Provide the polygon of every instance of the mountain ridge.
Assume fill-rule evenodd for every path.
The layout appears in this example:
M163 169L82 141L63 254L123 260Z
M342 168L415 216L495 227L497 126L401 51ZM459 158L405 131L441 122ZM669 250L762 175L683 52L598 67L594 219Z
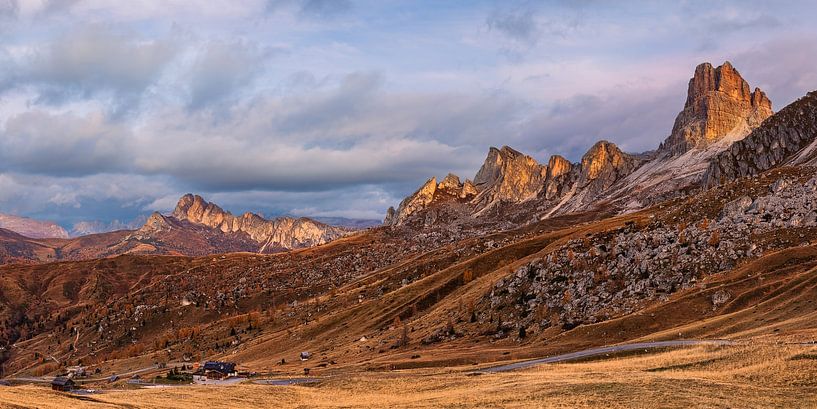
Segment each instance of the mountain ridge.
M31 218L0 213L0 228L2 228L13 231L23 236L40 239L53 238L60 238L65 239L71 237L64 228L53 222L34 219Z
M477 219L491 214L494 207L515 207L517 211L528 215L520 218L529 221L610 205L622 211L633 211L700 187L710 160L749 134L773 114L771 102L760 88L751 91L748 83L727 60L718 68L707 62L698 65L689 83L683 110L677 116L669 136L653 151L642 154L625 153L613 143L603 139L593 144L576 164L558 155L552 155L546 164L541 164L531 157L504 145L501 149L491 147L483 164L474 177L475 198L468 203L468 209L458 208L455 212L459 219ZM385 225L402 225L413 214L421 213L435 203L451 203L444 200L435 200L435 192L430 179L422 188L404 199L397 211L390 210L384 220Z

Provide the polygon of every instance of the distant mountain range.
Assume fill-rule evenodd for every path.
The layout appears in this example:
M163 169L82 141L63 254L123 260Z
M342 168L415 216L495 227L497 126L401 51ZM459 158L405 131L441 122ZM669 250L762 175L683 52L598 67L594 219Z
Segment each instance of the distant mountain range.
M217 253L238 252L272 253L324 244L360 229L370 226L370 223L342 220L352 226L334 226L307 218L282 217L267 219L252 213L235 216L212 203L205 201L201 196L189 194L182 197L171 215L167 216L155 212L135 229L116 229L112 231L104 231L113 227L131 227L126 225L90 223L77 226L74 231L85 232L103 231L71 238L65 230L55 224L23 218L7 217L9 228L0 229L0 264L13 262L22 263L101 258L124 254L164 254L198 256Z
M32 238L68 238L69 234L65 229L53 222L37 220L25 217L16 216L7 214L0 214L0 228L10 230L22 235Z

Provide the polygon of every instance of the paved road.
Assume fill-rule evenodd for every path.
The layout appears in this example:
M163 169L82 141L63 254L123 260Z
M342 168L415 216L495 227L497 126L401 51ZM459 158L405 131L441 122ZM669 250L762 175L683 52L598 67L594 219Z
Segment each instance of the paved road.
M292 378L288 379L262 379L253 381L253 383L257 384L279 386L288 386L318 382L321 379L317 378Z
M730 345L734 342L723 340L678 340L674 341L666 341L648 342L628 344L607 346L548 357L523 361L510 364L503 365L485 368L476 372L486 372L491 373L504 372L527 368L542 364L564 362L589 357L605 354L632 351L642 349L647 349L667 347L674 347L700 345Z

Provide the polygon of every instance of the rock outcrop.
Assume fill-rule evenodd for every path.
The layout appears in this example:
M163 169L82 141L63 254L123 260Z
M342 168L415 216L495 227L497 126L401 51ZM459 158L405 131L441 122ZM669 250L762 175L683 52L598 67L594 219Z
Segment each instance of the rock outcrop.
M784 164L817 166L817 91L813 91L786 107L766 121L743 140L737 142L713 159L708 168L704 180L704 185L708 187L744 176L755 175L763 171Z
M617 181L630 174L639 163L638 159L631 155L622 152L615 144L603 140L598 142L582 157L581 164L581 173L578 182L578 188L583 189L590 189L592 194L598 194L609 188Z
M699 187L711 159L731 146L734 142L742 139L772 114L771 103L762 90L749 91L749 85L727 61L720 67L714 69L710 63L699 64L689 84L687 98L683 109L677 116L671 134L644 164L611 189L607 197L616 203L623 211L633 211L672 198Z
M682 289L694 286L705 276L727 271L764 253L776 251L776 246L790 246L781 240L764 240L759 238L786 236L781 231L804 231L817 227L817 207L813 199L817 191L817 175L810 177L784 177L772 183L766 191L760 187L765 183L759 182L754 190L756 197L743 196L725 203L717 220L691 218L688 224L669 223L669 216L642 226L632 222L613 230L570 240L551 252L520 267L496 282L479 304L484 314L478 318L539 330L554 326L568 329L580 324L596 323L633 312L643 307L644 301L661 299ZM719 291L713 293L713 307L718 308L732 296ZM702 198L681 206L701 207L708 199ZM689 216L695 212L694 208L680 207L678 211ZM721 193L727 198L731 189L725 189Z
M573 183L574 175L574 166L570 161L559 155L552 155L548 162L546 180L543 195L546 200L553 200L562 197Z
M480 192L475 199L477 206L485 209L495 203L502 202L520 203L535 197L544 185L547 172L546 167L540 164L535 159L504 145L501 149L491 147L487 158L474 179L474 185Z
M430 179L417 191L403 200L397 210L390 207L384 221L385 225L402 225L410 216L427 209L435 203L449 203L454 199L459 203L468 205L467 209L460 208L455 212L462 216L477 218L503 211L504 207L530 203L548 215L576 210L590 204L618 181L630 174L642 162L639 158L621 151L616 145L606 141L600 141L592 146L579 163L572 163L560 155L551 156L547 165L539 164L535 159L506 146L499 149L491 147L484 163L475 176L473 184L467 180L461 184L458 177L450 174L438 184L435 178ZM438 214L429 213L424 220L423 226L438 220Z
M198 195L187 194L180 199L172 215L176 219L183 220L221 230L225 233L234 233L239 232L246 233L253 240L260 244L259 252L268 252L283 249L291 249L309 247L327 243L344 235L347 231L341 228L331 226L306 218L299 218L283 217L267 220L258 215L251 213L246 213L241 216L235 216L216 205L208 202Z
M709 62L698 65L693 78L689 81L688 94L684 108L676 118L671 134L659 149L660 153L671 156L678 156L694 148L704 148L731 133L736 133L745 136L752 129L758 126L773 113L770 101L759 87L752 91L747 83L728 61L721 66L714 69Z
M461 202L470 200L476 196L478 192L473 183L469 179L462 183L457 175L449 174L438 184L436 177L433 177L411 195L405 198L400 204L397 210L392 207L390 207L384 220L384 225L396 225L403 224L410 216L427 208L435 201L442 202L456 201Z

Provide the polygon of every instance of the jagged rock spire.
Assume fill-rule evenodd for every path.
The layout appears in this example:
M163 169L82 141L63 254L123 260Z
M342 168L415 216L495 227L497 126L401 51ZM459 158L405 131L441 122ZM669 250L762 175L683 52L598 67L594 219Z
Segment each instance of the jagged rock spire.
M687 98L683 109L676 118L671 134L661 146L659 152L673 156L677 156L693 148L703 148L729 135L736 139L745 136L773 113L771 103L763 91L758 88L751 92L748 83L728 61L715 69L710 63L703 63L697 66L693 77L689 82Z

